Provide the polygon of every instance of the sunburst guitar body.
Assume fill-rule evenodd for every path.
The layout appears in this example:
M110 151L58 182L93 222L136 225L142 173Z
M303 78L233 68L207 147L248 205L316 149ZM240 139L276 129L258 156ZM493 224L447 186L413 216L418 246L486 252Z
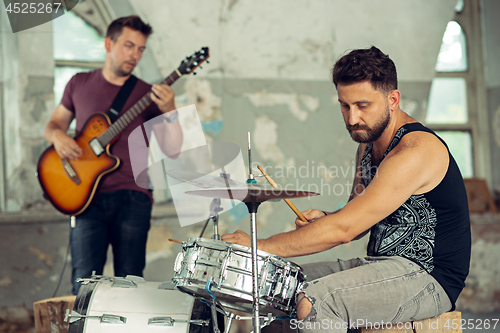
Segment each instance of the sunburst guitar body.
M56 209L67 215L77 215L84 211L90 203L101 178L106 174L114 170L119 166L120 160L116 157L110 154L110 144L107 144L102 153L97 155L90 146L90 142L101 135L106 132L110 125L110 121L107 115L98 113L88 119L84 127L75 140L78 145L82 150L82 154L77 160L63 159L57 153L53 146L46 149L42 154L39 160L37 171L40 184L46 196Z

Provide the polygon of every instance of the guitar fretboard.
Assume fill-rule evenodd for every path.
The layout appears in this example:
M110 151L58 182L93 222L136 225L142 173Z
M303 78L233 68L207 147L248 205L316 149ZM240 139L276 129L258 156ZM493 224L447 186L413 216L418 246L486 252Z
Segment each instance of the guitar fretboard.
M102 134L98 138L99 143L104 147L108 144L117 136L135 119L151 105L152 101L150 96L150 92L145 95L129 109L121 116ZM181 76L175 70L166 78L160 83L170 85L174 83Z

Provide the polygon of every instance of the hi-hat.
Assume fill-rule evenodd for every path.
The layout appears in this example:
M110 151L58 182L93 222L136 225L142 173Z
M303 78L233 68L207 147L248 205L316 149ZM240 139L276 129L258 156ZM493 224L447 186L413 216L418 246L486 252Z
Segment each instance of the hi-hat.
M319 195L319 193L297 190L290 190L278 188L269 188L253 185L245 187L223 188L215 188L198 190L188 191L184 192L187 194L214 198L233 199L247 203L248 202L264 202L268 200L273 200L297 198L313 196Z
M245 186L245 183L235 181L231 179L220 176L220 177L189 171L170 170L165 173L173 178L181 182L197 186L197 187L209 189L214 188L220 188L225 186L234 187L241 187Z

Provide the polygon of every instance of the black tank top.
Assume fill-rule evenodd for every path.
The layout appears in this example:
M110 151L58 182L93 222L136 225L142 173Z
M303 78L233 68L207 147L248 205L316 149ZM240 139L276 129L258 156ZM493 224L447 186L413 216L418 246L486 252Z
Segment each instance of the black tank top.
M465 285L465 280L468 275L471 251L471 235L467 196L463 180L456 162L449 151L449 162L448 169L444 178L435 188L426 193L411 196L406 202L390 215L372 227L367 252L368 256L400 256L408 259L418 264L433 276L445 290L455 309L455 302ZM400 141L403 136L414 131L423 131L437 135L432 131L419 123L410 123L402 126L397 132L384 155L384 158ZM371 167L372 153L372 143L368 143L361 162L364 186L368 186L375 175L376 169ZM443 144L448 148L442 139Z

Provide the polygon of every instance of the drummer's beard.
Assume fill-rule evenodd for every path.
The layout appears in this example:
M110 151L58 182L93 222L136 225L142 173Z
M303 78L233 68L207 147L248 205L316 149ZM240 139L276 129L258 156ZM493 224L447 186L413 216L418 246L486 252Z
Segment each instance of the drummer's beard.
M345 125L348 131L354 141L360 143L367 143L376 141L382 134L386 128L391 118L390 114L390 110L388 106L386 106L386 110L382 116L373 127L369 127L369 126L365 124Z

